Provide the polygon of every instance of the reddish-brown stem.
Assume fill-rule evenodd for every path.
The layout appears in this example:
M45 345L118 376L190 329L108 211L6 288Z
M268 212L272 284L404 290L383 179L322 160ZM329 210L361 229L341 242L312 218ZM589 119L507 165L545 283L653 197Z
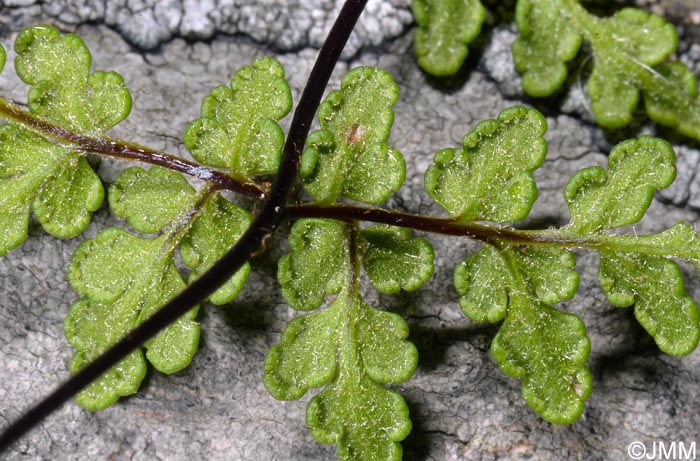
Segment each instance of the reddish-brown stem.
M230 190L262 201L267 197L266 191L255 183L240 182L223 172L204 165L186 160L167 153L131 143L115 140L105 137L96 138L74 132L37 117L0 97L0 116L13 120L42 135L71 146L81 151L157 165L201 179L220 189ZM302 205L290 205L285 209L288 216L294 218L309 217L334 219L349 222L355 220L388 224L422 231L447 235L463 236L483 242L503 241L512 244L522 244L545 243L576 247L591 247L591 242L585 240L566 238L548 233L539 233L473 223L460 223L452 219L430 217L377 208L361 207L349 205L325 205L304 204Z
M257 184L238 181L225 173L207 166L180 158L164 152L135 144L103 137L97 138L74 132L41 119L13 104L0 98L0 116L16 121L25 127L81 151L157 165L201 179L213 185L218 189L230 190L262 201L267 197L267 192ZM349 222L355 220L388 224L422 231L447 235L463 236L483 242L501 241L511 244L530 244L543 243L574 247L594 248L597 242L572 238L567 238L549 233L541 233L473 223L460 223L452 219L424 216L383 209L345 205L329 205L302 204L304 205L290 205L285 209L288 216L294 218L309 217L334 219Z
M326 205L302 204L287 206L286 211L289 218L319 218L334 219L346 222L351 222L355 220L385 224L438 234L468 237L472 239L487 243L498 241L514 245L524 244L531 245L537 243L570 247L593 248L600 246L600 242L594 239L587 239L564 236L560 233L541 231L519 230L511 228L475 223L461 223L451 218L439 218L400 212L391 210L347 205Z
M26 128L83 152L136 161L160 166L198 178L213 184L219 188L233 191L260 200L264 200L266 196L265 191L256 184L238 181L225 173L201 164L183 159L167 153L131 143L111 139L107 137L97 138L78 133L56 125L37 117L0 97L0 117L16 121Z

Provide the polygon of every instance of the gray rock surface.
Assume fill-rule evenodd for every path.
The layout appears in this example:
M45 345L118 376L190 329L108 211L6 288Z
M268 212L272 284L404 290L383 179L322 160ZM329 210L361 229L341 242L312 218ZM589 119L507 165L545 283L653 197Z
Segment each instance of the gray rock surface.
M48 19L66 25L77 25L89 22L99 22L115 28L129 42L142 49L152 49L176 37L194 40L210 39L217 34L240 34L274 49L285 51L296 50L309 46L320 47L342 4L333 0L131 0L54 0L49 2L34 0L3 0L7 7L18 7L14 14L34 22L38 19L44 21ZM346 56L354 55L361 47L370 45L377 46L404 33L413 22L409 0L369 0L366 9L367 13L358 24L357 31L349 42L345 52Z
M637 440L651 448L654 442L700 443L700 351L679 359L662 354L635 321L632 310L610 307L596 282L597 255L579 252L581 286L577 298L559 307L582 316L593 344L588 364L593 374L594 391L580 420L568 427L545 423L521 399L519 382L503 375L487 353L497 327L476 325L461 315L452 283L453 267L477 246L467 240L430 236L436 250L436 274L422 290L395 296L378 296L368 285L363 291L372 303L405 316L420 354L419 368L413 380L395 387L407 398L415 428L404 443L406 460L627 460L627 446ZM255 270L241 296L228 308L205 307L200 315L204 339L191 367L170 377L152 372L139 393L102 412L90 413L72 403L65 405L4 455L10 460L199 460L333 460L333 448L314 442L303 422L308 395L298 402L277 402L268 395L261 382L264 357L295 313L286 307L274 279L277 251L255 261ZM118 70L126 79L134 96L132 115L112 132L115 136L187 156L180 140L187 122L199 116L199 102L214 85L227 83L235 70L259 55L283 48L297 51L279 53L297 100L316 54L310 31L324 29L337 9L334 1L303 3L321 11L308 23L292 13L296 2L231 2L223 16L182 15L175 27L164 16L159 30L146 32L141 13L155 17L157 8L177 8L168 2L39 2L6 0L0 12L0 41L9 49L19 26L32 21L56 21L83 37L92 51L95 68ZM391 71L402 91L391 141L407 157L407 183L388 203L392 208L425 214L443 215L422 189L422 177L437 149L457 145L465 132L506 107L526 101L547 113L549 157L536 176L541 193L529 222L535 226L563 225L569 217L561 192L570 175L584 166L606 164L605 154L618 140L589 122L578 105L562 110L577 89L556 101L523 99L508 51L515 32L510 25L497 23L484 31L482 49L475 48L470 68L451 82L437 82L420 72L411 54L411 35L391 32L379 36L367 31L354 34L361 43L377 45L338 65L331 86L336 88L343 71L358 65L375 65ZM65 277L74 247L109 226L126 224L102 209L82 237L58 241L34 227L26 244L0 260L0 428L68 377L67 364L72 353L63 336L62 322L75 295ZM679 182L661 196L634 231L644 233L668 228L680 218L696 224L700 200L697 171L700 152L695 141L674 140L679 158ZM397 17L402 31L411 20L402 17L407 1L371 2L363 23ZM239 30L249 21L260 36L216 36L205 42L177 38L213 37L209 25L236 17ZM26 88L16 80L9 63L0 77L1 95L20 101L26 100ZM153 35L145 45L166 41L155 51L144 51L123 40L126 29ZM684 266L688 291L697 299L700 294L700 280L693 269ZM103 161L98 168L107 182L112 181L123 163ZM685 44L682 58L697 63L697 45ZM210 9L210 2L183 2L191 8ZM77 25L84 20L100 21L120 31L101 25ZM285 44L296 34L309 40ZM656 129L651 125L636 128L643 131Z

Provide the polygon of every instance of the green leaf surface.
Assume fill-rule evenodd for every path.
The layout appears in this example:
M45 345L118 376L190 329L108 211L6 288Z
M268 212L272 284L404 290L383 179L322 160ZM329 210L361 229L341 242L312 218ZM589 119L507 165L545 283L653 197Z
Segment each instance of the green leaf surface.
M409 334L408 326L400 315L378 310L365 303L356 295L352 313L351 325L354 326L359 353L367 376L377 382L393 384L408 381L416 370L418 355L417 350L414 345L406 340Z
M511 283L510 275L503 259L496 248L486 244L480 251L468 257L455 267L454 280L455 288L460 295L459 304L465 315L477 322L498 322L504 318L507 310L509 287Z
M177 233L173 237L180 240L180 254L185 265L192 269L189 281L193 281L208 269L235 244L250 224L249 214L217 193L213 193L200 204L201 197L187 181L183 175L155 165L147 171L139 167L132 167L123 171L109 190L110 206L116 215L127 219L134 229L143 233L156 233L169 227L168 233ZM209 300L214 304L225 304L231 302L240 292L250 272L250 266L247 262L236 274L210 296ZM188 226L184 235L177 228L184 225Z
M184 142L195 158L202 163L217 167L229 168L234 176L244 178L253 175L270 174L276 172L281 157L284 140L284 133L277 122L286 116L292 107L291 89L285 79L284 67L272 57L263 56L256 59L253 64L239 69L231 80L230 87L218 86L203 100L201 108L201 117L188 125L184 138Z
M295 400L303 396L309 388L322 386L328 383L336 374L337 334L342 325L341 312L343 306L341 302L336 302L327 308L315 313L295 318L286 327L278 344L270 349L265 360L264 385L273 397L283 400Z
M347 227L338 221L315 219L303 219L296 222L290 231L289 242L292 252L279 259L277 276L282 289L282 295L292 308L306 311L318 308L323 302L326 296L339 293L346 286L347 276L350 269Z
M412 291L417 289L421 286L432 276L434 269L434 252L432 246L425 238L411 238L411 231L407 229L385 225L377 225L362 230L359 235L360 239L359 245L362 262L369 278L375 287L381 292L389 294L395 294L401 290Z
M359 366L372 380L384 383L399 383L409 380L417 365L417 353L415 347L404 339L408 336L408 328L404 320L398 315L377 310L363 302L357 293L352 298L343 293L328 307L312 314L296 318L287 325L279 344L271 348L266 359L264 383L274 398L289 400L300 398L310 387L318 387L337 379L339 355L359 353L361 364L341 362L341 368L354 368ZM349 372L343 369L340 373Z
M6 52L4 48L0 44L0 72L3 70L5 62L6 62Z
M612 252L601 252L601 261L599 271L599 281L611 304L622 307L634 306L635 316L639 322L654 339L661 350L667 354L679 356L691 353L696 347L700 338L700 314L694 300L686 294L682 275L676 263L662 257L630 253Z
M16 58L15 67L18 76L31 87L29 92L28 103L31 112L56 124L74 131L95 135L100 135L128 116L131 108L131 96L120 75L114 72L90 71L92 57L85 44L78 36L71 34L62 35L55 27L47 25L38 25L24 29L17 37L15 43Z
M336 444L336 451L340 460L397 461L402 460L402 448L399 442L409 434L412 427L407 406L401 395L385 388L366 377L359 377L358 381L347 379L337 381L312 399L307 408L306 422L315 438L322 443Z
M408 335L407 325L400 316L375 309L363 302L356 291L352 296L343 291L331 306L318 312L294 319L286 328L279 344L271 348L265 362L264 385L274 397L282 399L298 399L310 388L329 384L327 388L313 399L307 409L307 422L315 438L323 443L336 443L340 459L400 459L401 448L398 442L407 435L411 427L406 404L401 396L384 388L376 383L399 383L410 379L417 365L417 352L414 346L405 340Z
M217 192L206 200L191 227L180 243L180 254L184 263L192 269L189 280L190 283L202 275L237 242L250 225L251 219L249 213L226 199ZM209 301L217 305L229 303L238 296L246 281L250 272L250 265L247 261L236 273L210 296Z
M576 259L572 253L561 248L544 246L518 247L511 250L513 260L518 267L517 269L526 281L529 289L545 304L553 304L572 299L577 291L579 283L579 275L575 269Z
M340 196L367 203L380 203L386 200L390 194L400 188L405 178L405 164L402 154L387 143L394 118L392 107L397 101L399 94L398 87L390 73L380 69L369 67L360 67L352 70L343 77L340 90L332 91L318 108L318 119L322 129L309 135L300 165L300 176L303 184L319 203L334 202Z
M109 190L110 205L116 215L127 219L133 228L142 233L155 233L169 226L175 231L177 227L183 225L182 219L189 220L195 212L195 219L187 223L187 235L175 237L180 239L180 253L185 264L192 269L190 282L201 275L239 239L250 223L249 214L224 198L218 193L213 193L202 203L198 203L200 199L196 191L181 174L155 165L147 171L137 167L132 167L123 171ZM250 272L250 266L247 262L240 270L210 297L210 301L215 304L224 304L233 300L241 290Z
M483 23L486 17L486 11L479 0L412 0L412 10L418 26L414 33L414 48L418 63L423 70L435 76L447 76L457 74L468 54L468 46L479 34Z
M561 312L546 304L572 298L578 286L578 275L574 269L575 259L568 251L554 247L496 247L486 244L482 249L459 264L455 271L455 286L460 294L460 305L467 316L478 322L505 320L491 346L492 355L505 374L522 380L522 395L526 402L547 421L560 424L573 423L581 413L591 390L591 377L585 363L591 347L582 321L574 315Z
M100 207L104 194L101 182L83 158L65 149L57 147L32 132L13 124L0 125L0 255L6 254L9 250L22 244L27 238L30 212L33 207L39 221L49 233L57 237L65 238L72 237L83 231L89 222L89 212L94 211Z
M603 127L616 129L631 123L642 92L644 96L647 114L659 123L675 128L683 134L700 140L700 99L697 94L697 86L693 72L678 62L666 62L678 47L678 37L674 26L659 16L634 8L623 8L611 17L600 18L590 15L576 0L555 0L549 1L519 0L516 9L516 21L520 34L513 47L514 63L523 76L523 88L530 95L539 97L551 95L563 85L568 74L567 63L575 57L584 38L589 44L592 55L593 70L586 86L591 102L591 108L597 122Z
M678 43L677 34L673 25L666 23L662 17L634 8L624 8L613 16L591 22L589 37L595 53L595 66L587 85L588 92L591 99L591 107L599 124L609 128L618 128L626 125L631 121L639 100L640 85L633 76L643 69L659 64L675 51Z
M0 236L0 256L26 241L31 210L47 232L61 238L72 237L82 232L89 223L91 213L101 206L104 196L104 191L100 180L84 158L84 153L75 152L68 146L55 144L13 123L0 125ZM125 118L131 109L131 97L120 75L112 72L90 72L91 56L81 39L71 34L62 36L56 28L44 24L24 29L18 36L15 43L16 56L15 65L18 76L31 86L28 101L30 112L60 126L79 133L99 136Z
M559 311L545 304L534 301L524 293L511 293L506 320L491 344L491 353L503 372L522 381L522 394L525 401L547 421L559 424L569 424L575 421L581 414L592 387L591 374L585 364L590 351L590 344L583 322L575 315Z
M182 174L174 172L159 166L154 166L147 170L137 167L131 167L122 171L109 189L109 203L112 210L117 216L127 219L132 228L140 232L150 234L160 231L185 209L195 205L197 195L195 190L187 181Z
M124 322L112 305L81 298L72 305L68 316L64 322L64 331L70 343L76 350L70 362L70 372L75 374L95 359L100 351L104 351L120 339L119 333L124 333ZM116 402L119 398L136 393L147 372L146 362L140 347L111 368L79 393L76 397L76 401L85 408L92 411L104 409Z
M656 191L669 186L676 177L675 154L670 144L662 139L645 136L635 139L623 141L612 150L609 156L607 173L602 167L588 167L577 172L569 181L564 191L564 196L570 210L571 218L568 230L580 235L633 224L639 221L646 211Z
M33 209L37 219L48 233L60 237L77 235L85 229L90 221L90 213L100 208L104 198L104 190L100 179L94 172L85 158L72 154L56 164L51 174L46 177L33 202Z
M603 251L629 253L637 253L641 255L659 256L683 259L691 263L700 271L700 236L691 225L680 220L674 226L660 233L648 235L637 235L611 234L605 236L605 245Z
M122 173L110 190L110 202L117 215L127 218L135 229L143 233L160 232L156 238L140 237L115 228L106 229L94 239L83 242L75 252L69 270L69 279L74 289L85 297L77 301L69 314L64 327L67 339L77 349L70 370L75 373L152 315L185 288L185 284L175 265L174 254L179 245L183 262L191 268L190 280L196 279L236 242L251 222L249 214L208 187L197 193L180 173L153 166L149 171L133 166ZM194 308L144 344L147 359L162 373L174 373L189 365L198 346L199 326L194 320L198 310ZM80 394L77 402L89 409L102 409L114 403L119 397L136 392L145 372L146 364L142 352L137 352L130 358L128 370L110 369L98 382ZM250 268L247 264L211 296L212 303L228 303L239 293L247 278Z
M648 66L653 66L662 62L677 49L678 37L674 26L658 15L649 13L641 9L628 7L620 10L613 16L597 20L596 25L601 28L599 32L592 40L593 46L612 52L629 56ZM605 66L598 64L598 68Z
M514 106L501 112L498 118L484 121L464 137L462 149L445 149L436 153L434 163L427 171L425 177L425 188L429 195L433 198L455 218L462 222L481 220L501 222L522 220L526 217L538 195L532 172L542 164L546 156L547 144L543 136L547 128L546 120L538 111L520 106Z
M455 269L454 279L455 287L461 296L459 302L464 314L476 322L498 322L506 316L509 297L515 282L511 274L511 269L503 256L504 251L526 284L527 289L543 303L552 304L573 298L578 287L579 277L575 269L576 260L571 252L555 247L518 247L505 249L500 251L489 245L485 245L480 251L461 262Z
M102 232L94 239L86 240L75 251L68 275L73 288L85 297L74 303L64 323L64 329L67 339L77 349L71 364L71 371L75 373L160 308L184 288L185 284L175 267L172 257L174 249L167 234L155 239L146 239L129 234L120 229L111 228ZM160 372L173 373L189 365L199 342L199 325L193 320L197 311L195 307L145 344L148 359ZM125 372L113 368L101 377L98 385L94 385L79 393L78 402L90 410L106 408L120 397L136 391L144 374L145 362L141 353L137 351L128 359Z
M328 386L311 401L307 408L307 424L315 438L323 443L334 443L340 459L395 460L401 457L400 441L410 432L411 424L406 403L401 396L383 387L378 383L400 383L409 380L416 369L418 357L416 347L406 340L409 332L406 323L399 315L378 310L364 302L359 293L359 247L367 244L360 243L359 231L341 222L331 220L303 219L296 222L290 233L291 253L281 258L278 273L285 297L295 309L308 310L319 306L329 294L329 306L319 311L294 319L287 325L279 343L271 348L265 360L264 384L272 396L279 399L299 399L311 387ZM369 238L386 239L390 247L412 246L416 239L411 240L409 234L387 226L376 226L368 231Z
M700 99L698 98L697 81L693 71L677 60L663 63L650 70L646 67L644 72L640 72L646 111L648 116L659 123L673 128L685 135L700 140Z
M575 57L582 44L582 35L576 28L568 8L573 2L565 0L542 1L534 0L519 0L516 7L515 19L520 35L513 45L513 57L516 68L522 74L523 88L529 95L539 97L551 95L563 85L568 74L567 63Z

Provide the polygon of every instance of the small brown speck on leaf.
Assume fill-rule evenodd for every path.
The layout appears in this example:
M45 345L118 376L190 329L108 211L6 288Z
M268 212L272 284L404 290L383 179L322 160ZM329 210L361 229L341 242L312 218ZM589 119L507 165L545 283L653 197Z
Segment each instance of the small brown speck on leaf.
M346 136L346 142L351 145L357 144L363 141L365 131L363 126L355 122L350 128Z

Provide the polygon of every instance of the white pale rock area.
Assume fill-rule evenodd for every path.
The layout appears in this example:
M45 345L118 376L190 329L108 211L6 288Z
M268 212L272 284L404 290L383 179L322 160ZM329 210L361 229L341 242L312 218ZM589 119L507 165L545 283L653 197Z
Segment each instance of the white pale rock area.
M209 39L220 33L244 35L255 41L280 51L291 51L309 47L320 47L342 4L333 0L88 0L54 0L50 2L15 0L5 0L4 6L17 8L25 17L33 15L37 18L49 18L72 25L95 21L109 25L121 33L125 40L142 49L153 49L175 37L197 40ZM409 0L369 0L364 17L360 21L345 51L345 56L351 56L367 45L377 46L388 40L394 39L409 30L413 22Z
M476 325L461 314L453 281L453 267L479 247L466 239L428 235L436 250L436 273L422 289L393 296L379 295L366 283L362 290L368 302L405 317L421 358L414 379L392 387L406 397L414 428L403 444L405 460L585 460L589 461L626 460L630 443L640 442L651 450L653 442L700 444L700 351L678 359L662 354L634 318L633 310L610 306L597 283L598 255L577 251L581 283L576 298L557 307L582 317L592 343L589 361L594 388L581 419L567 427L544 422L522 400L519 381L505 376L490 356L489 347L499 325ZM304 423L306 403L317 391L311 391L299 401L279 402L270 397L262 383L264 357L295 313L286 306L275 279L277 260L287 247L283 228L267 246L274 249L255 260L251 277L237 301L226 307L203 306L198 318L202 325L201 347L189 368L170 376L151 371L139 392L104 411L90 414L72 402L63 406L1 457L5 460L238 460L321 461L335 458L334 447L315 442ZM0 94L16 101L26 101L26 87L14 76L12 43L20 28L41 21L82 36L93 53L93 67L122 73L135 101L131 116L109 134L187 157L181 138L187 124L199 116L200 102L214 86L228 83L235 70L263 54L276 55L286 69L296 103L321 43L341 6L337 0L56 0L50 1L0 0L0 41L9 53L6 67L0 77ZM537 227L566 225L569 215L561 193L571 174L588 165L607 165L607 153L623 136L596 127L575 85L555 98L539 100L523 96L509 50L517 32L511 22L491 16L478 43L470 49L469 68L450 81L436 81L420 71L412 54L412 19L409 0L371 0L329 85L336 89L344 71L363 64L381 67L393 73L401 92L390 142L406 156L407 181L386 205L407 212L444 216L444 212L424 193L422 177L437 149L458 146L463 135L478 123L517 103L538 107L547 116L549 157L536 175L541 194L527 223ZM84 235L68 240L54 239L33 223L26 243L0 260L0 429L67 378L72 351L63 336L62 323L76 295L65 273L77 244L110 226L128 227L105 208L97 212ZM657 232L682 219L695 224L700 216L699 145L642 119L623 133L626 138L645 133L668 135L679 157L678 183L657 197L645 218L630 232ZM699 45L687 40L700 35L691 25L683 25L678 57L697 71L700 61ZM682 265L688 291L696 300L700 295L700 279L694 267ZM125 163L103 160L96 167L106 183L112 182ZM291 115L281 123L288 128Z

